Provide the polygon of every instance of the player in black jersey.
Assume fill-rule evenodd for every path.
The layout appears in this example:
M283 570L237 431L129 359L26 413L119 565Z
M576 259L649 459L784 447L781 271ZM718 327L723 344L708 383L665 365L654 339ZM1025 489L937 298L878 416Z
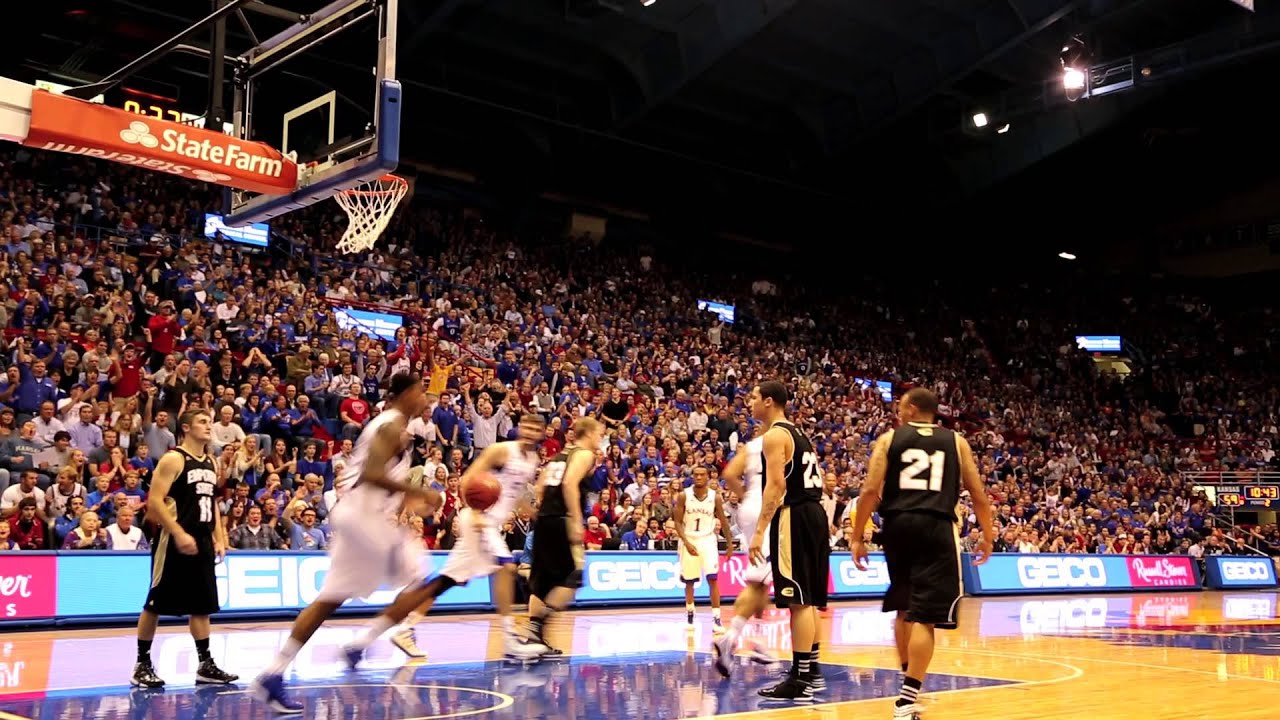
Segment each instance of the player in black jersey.
M551 614L568 608L581 584L585 556L583 543L585 486L596 466L596 453L604 436L604 426L593 418L580 417L573 424L574 439L543 468L537 488L539 506L533 529L530 576L529 625L530 641L545 647L544 655L561 655L561 651L552 648L545 639L544 627Z
M861 539L864 526L878 507L884 523L881 535L891 584L883 603L884 612L897 611L895 633L904 679L893 717L916 720L922 711L918 698L934 648L934 628L955 629L957 605L963 594L956 512L962 485L966 488L985 536L977 549L976 565L987 561L995 535L989 503L968 442L958 434L934 424L938 403L937 395L926 388L913 388L901 398L898 409L901 426L880 436L875 442L852 528L855 541L851 549L856 566L865 571L866 548Z
M789 393L781 382L767 381L757 387L759 402L753 404L755 419L764 423L762 458L764 482L762 509L755 533L750 543L750 557L753 562L764 562L763 549L767 528L773 576L775 605L790 608L793 651L793 664L786 678L778 685L760 690L758 694L773 700L812 701L814 691L825 689L825 683L818 665L818 607L826 604L829 578L830 533L826 514L820 504L824 480L812 444L784 415Z
M131 682L134 687L161 688L165 683L156 674L149 655L160 616L187 616L199 658L196 680L197 684L230 684L239 676L224 672L214 663L209 649L210 615L220 610L215 579L215 563L225 552L227 545L216 498L218 475L214 460L206 451L213 425L209 414L198 410L185 413L179 420L182 443L161 457L154 472L147 500L147 517L160 525L158 536L152 544L152 572L150 589L137 625L138 655Z

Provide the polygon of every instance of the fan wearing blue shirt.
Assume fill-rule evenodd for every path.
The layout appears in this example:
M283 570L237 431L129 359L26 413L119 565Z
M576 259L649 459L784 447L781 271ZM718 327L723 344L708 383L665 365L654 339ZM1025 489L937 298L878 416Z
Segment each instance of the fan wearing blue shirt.
M620 543L621 549L633 551L648 550L652 549L652 539L647 532L647 523L638 523L634 530L625 533L621 536Z

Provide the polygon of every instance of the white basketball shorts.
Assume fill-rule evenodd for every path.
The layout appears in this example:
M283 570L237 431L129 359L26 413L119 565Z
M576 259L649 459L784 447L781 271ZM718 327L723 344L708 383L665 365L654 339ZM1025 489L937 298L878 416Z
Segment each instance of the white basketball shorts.
M679 554L682 580L686 582L695 581L704 577L718 576L719 566L719 556L716 535L709 535L699 538L693 539L692 542L697 551L697 556L690 554L684 544L680 545Z
M749 545L756 530L761 510L761 504L740 505L737 516L738 527L742 535L742 540L744 544L743 551L749 553ZM772 576L771 564L769 560L769 544L767 532L762 548L765 557L764 562L759 564L751 563L745 575L747 583L759 583L766 586L771 582Z
M468 510L459 514L459 536L440 574L460 584L464 584L472 578L492 575L500 566L514 562L512 555L498 528L496 519L488 515L480 515L483 519L483 526L477 524L475 511Z
M354 504L345 508L340 501L335 507L330 517L333 536L330 552L330 566L317 599L326 602L344 602L350 599L366 597L382 587L400 588L421 579L420 563L423 552L421 542L414 543L408 532L386 519L366 516Z

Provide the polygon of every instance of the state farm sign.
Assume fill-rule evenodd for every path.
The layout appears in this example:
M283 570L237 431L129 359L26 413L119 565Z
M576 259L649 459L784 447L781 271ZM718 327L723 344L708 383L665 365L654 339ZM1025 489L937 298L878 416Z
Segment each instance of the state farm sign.
M277 195L296 191L299 170L297 164L269 145L240 139L214 131L151 117L142 118L136 114L36 89L32 94L31 124L23 145L53 151L83 155L251 191Z

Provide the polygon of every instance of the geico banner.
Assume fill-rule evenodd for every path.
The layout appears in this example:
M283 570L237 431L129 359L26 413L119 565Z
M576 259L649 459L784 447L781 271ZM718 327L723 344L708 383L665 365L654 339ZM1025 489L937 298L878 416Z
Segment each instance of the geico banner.
M1222 612L1224 619L1235 620L1271 620L1275 618L1277 607L1277 594L1252 592L1243 594L1223 594Z
M232 552L215 568L221 613L285 611L300 610L316 598L329 568L330 558L322 553L262 552ZM150 557L141 553L57 555L57 617L62 618L115 616L135 614L140 610L147 591L150 574ZM453 588L436 600L440 607L491 606L489 578L478 578L463 586ZM390 604L400 588L383 587L366 597L350 600L346 607L379 607ZM442 553L423 558L423 577L438 572L448 555Z
M972 594L1088 592L1103 590L1200 589L1197 569L1193 560L1186 556L1122 556L1112 555L994 554L985 565L975 566L965 560L966 591Z
M1275 587L1277 583L1277 575L1275 566L1271 558L1252 556L1206 556L1204 560L1208 583L1211 588L1258 588Z
M576 597L576 604L679 601L684 599L684 584L681 578L678 555L673 552L647 551L595 551L587 553L582 586ZM832 597L878 596L888 588L888 575L882 554L871 555L868 571L858 571L847 553L831 555L828 589ZM735 598L746 584L746 574L749 564L744 554L735 554L729 558L720 555L718 578L722 599ZM695 598L706 599L710 593L708 582L699 579L695 586Z

